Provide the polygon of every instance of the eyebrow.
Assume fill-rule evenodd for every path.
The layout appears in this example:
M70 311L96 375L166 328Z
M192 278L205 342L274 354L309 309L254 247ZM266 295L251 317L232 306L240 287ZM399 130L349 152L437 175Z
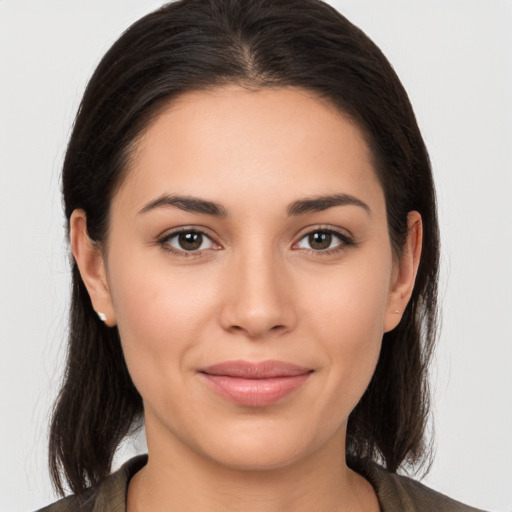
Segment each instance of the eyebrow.
M149 202L138 213L143 214L158 208L172 206L188 212L210 215L218 217L224 217L228 216L228 212L225 207L218 203L211 201L190 196L182 196L165 194ZM295 216L303 214L322 211L337 206L355 205L362 208L371 216L371 209L366 203L352 195L346 194L333 194L329 195L307 198L295 201L287 207L287 212L288 216Z
M330 195L308 198L296 201L289 205L287 211L289 216L300 215L305 213L318 212L337 206L353 205L363 208L371 217L371 209L366 203L354 196L347 194L334 194Z
M181 196L165 194L145 205L139 212L141 214L146 213L152 210L162 207L174 206L185 211L221 217L227 217L227 210L220 204L210 201L189 196Z

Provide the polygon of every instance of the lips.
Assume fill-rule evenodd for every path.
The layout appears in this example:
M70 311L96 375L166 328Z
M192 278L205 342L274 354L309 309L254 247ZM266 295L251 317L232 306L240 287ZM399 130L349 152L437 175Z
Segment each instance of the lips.
M313 372L311 369L284 362L268 360L256 363L241 361L228 361L199 370L199 374L213 391L225 398L239 405L251 407L262 407L274 404L295 391L305 383Z

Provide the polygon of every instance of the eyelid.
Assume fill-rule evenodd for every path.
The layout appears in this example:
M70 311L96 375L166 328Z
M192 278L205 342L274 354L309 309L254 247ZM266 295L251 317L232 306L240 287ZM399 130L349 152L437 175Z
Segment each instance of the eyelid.
M165 231L157 237L157 243L165 250L178 256L191 257L203 257L205 252L222 249L222 246L216 241L214 236L209 233L209 229L198 226L190 225L192 226L182 226L169 230ZM326 255L331 254L345 250L349 247L357 244L353 236L348 230L327 225L314 225L303 229L296 242L292 245L292 249L312 253L316 255ZM198 249L189 251L171 246L168 241L182 233L197 233L208 239L214 247L209 247L205 249ZM316 232L329 233L336 237L340 242L333 247L322 249L312 249L296 247L302 240Z
M318 226L308 226L307 231L303 231L298 238L298 240L293 244L292 249L304 251L318 255L326 255L345 250L349 247L356 245L356 241L351 233L338 227L328 226L324 225ZM295 248L299 243L307 237L317 232L329 233L338 238L339 242L336 246L324 249Z
M177 256L190 257L201 257L205 251L218 250L222 248L222 247L206 229L198 226L181 226L179 227L165 231L157 237L157 243L165 250ZM211 244L217 247L211 247L204 249L200 249L188 251L183 249L176 248L169 244L169 241L182 233L197 233L210 240Z

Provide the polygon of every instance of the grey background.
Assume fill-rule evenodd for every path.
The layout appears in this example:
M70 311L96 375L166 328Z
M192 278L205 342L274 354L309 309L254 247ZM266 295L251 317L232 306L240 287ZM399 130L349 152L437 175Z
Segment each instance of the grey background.
M330 2L374 39L391 61L409 93L432 158L439 195L443 251L441 297L445 315L432 378L435 390L436 459L425 483L460 500L488 510L511 511L512 451L512 326L512 223L511 204L512 182L512 2L508 0L334 0ZM70 127L86 82L103 53L129 24L161 3L147 0L1 0L0 7L0 511L32 510L53 501L46 465L47 418L62 374L69 281L68 261L59 190L60 167ZM123 445L115 465L144 447L141 440Z

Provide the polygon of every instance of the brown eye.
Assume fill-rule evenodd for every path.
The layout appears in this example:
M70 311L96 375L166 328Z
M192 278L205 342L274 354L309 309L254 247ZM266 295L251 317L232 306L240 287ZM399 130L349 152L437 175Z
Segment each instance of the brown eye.
M327 249L331 246L333 235L329 232L322 231L318 231L308 235L308 241L311 248L315 250L323 250Z
M178 235L178 243L181 249L188 251L198 250L201 246L203 241L203 236L201 233L193 232L185 232L187 233L182 233Z
M164 237L160 242L163 247L172 252L185 254L195 252L199 253L204 250L218 248L209 236L199 231L191 230L183 230L183 231L172 233Z
M329 253L333 251L346 249L349 246L354 245L354 241L349 237L337 231L326 229L318 229L303 236L296 245L296 248L308 250L308 251L323 252Z

